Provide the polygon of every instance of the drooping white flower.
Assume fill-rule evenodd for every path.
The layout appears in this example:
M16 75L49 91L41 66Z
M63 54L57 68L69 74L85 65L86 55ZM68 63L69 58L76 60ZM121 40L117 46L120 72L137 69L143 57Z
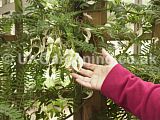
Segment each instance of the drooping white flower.
M53 44L49 44L47 48L46 57L47 64L49 62L50 58L53 48Z
M65 54L64 52L65 62L65 67L68 68L71 66L73 57L75 53L73 50L73 49L68 50L70 49L66 49Z
M61 63L61 60L60 62L57 54L55 54L52 58L50 65L57 64Z
M54 43L54 39L50 37L48 37L47 42L49 44L53 44Z
M54 87L55 86L55 82L56 76L55 70L56 69L52 68L52 73L50 76L50 67L47 67L49 68L45 71L44 76L46 79L44 82L44 84L47 88Z
M66 68L70 68L71 66L74 70L78 71L82 68L83 64L83 60L80 56L78 52L77 54L73 49L66 49L64 56L65 58L65 63L64 64Z
M96 3L96 1L91 0L86 2L88 3L86 4L92 5Z
M72 61L72 66L74 70L78 71L82 68L83 64L83 60L78 53L75 53L75 55Z
M86 36L85 34L83 34L85 38L85 40L88 44L90 40L92 35L91 34L91 30L93 29L89 28L85 28L84 31L86 32Z
M70 84L71 80L70 82L70 78L65 72L64 77L64 81L61 81L62 86L65 87Z
M106 28L103 27L101 27L97 29L101 30L104 30Z
M111 27L111 24L108 24L108 23L103 26L107 27Z
M61 42L61 38L60 37L55 40L55 44L60 44Z
M83 13L84 16L91 20L93 20L92 16L87 13Z

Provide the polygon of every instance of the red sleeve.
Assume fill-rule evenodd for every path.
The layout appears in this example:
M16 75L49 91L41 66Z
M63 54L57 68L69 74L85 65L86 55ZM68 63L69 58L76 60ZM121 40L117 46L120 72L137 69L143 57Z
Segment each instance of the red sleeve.
M110 72L105 79L105 80L102 86L101 91L103 95L111 99L117 104L127 110L131 112L136 116L142 120L160 120L160 84L155 84L148 82L146 82L137 77L119 64L117 64Z

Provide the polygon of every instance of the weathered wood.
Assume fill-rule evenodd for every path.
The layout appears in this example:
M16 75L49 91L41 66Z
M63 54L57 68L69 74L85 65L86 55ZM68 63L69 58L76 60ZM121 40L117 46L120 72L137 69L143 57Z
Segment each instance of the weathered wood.
M139 44L134 44L134 52L133 50L134 54L139 54L141 51L141 45ZM142 27L140 23L136 23L135 25L134 23L134 31L135 33L142 28ZM141 5L142 4L142 0L135 0L135 4L140 4Z
M74 114L73 119L76 120L83 120L82 117L82 105L81 107L82 103L82 87L77 83L75 83L76 86L75 89L74 93L75 91L74 102L74 107L73 105Z
M94 115L95 115L105 109L106 106L105 101L105 97L104 99L98 91L94 91L94 92L91 98L90 98L86 100L84 100L84 104L85 103L83 107L83 109L82 116L83 114L82 120L89 120L93 119Z
M11 35L3 34L5 35L0 35L0 38L5 41L15 41L16 40L16 36L15 35Z
M7 35L3 34L5 35L0 34L0 38L3 40L8 41L16 41L17 39L16 35ZM141 37L140 35L140 40L151 40L153 36L152 37L152 33L144 33L144 35L143 33ZM160 28L160 24L158 25L157 25L155 29L156 29L155 34L154 32L154 37L156 37L160 38L160 32L159 34ZM103 34L104 38L105 38L109 41L116 41L116 39L112 38L106 33ZM122 36L120 39L122 40L120 41L130 41L130 38L126 38Z
M88 99L83 101L84 103L82 113L82 120L88 120L93 119L92 117L97 113L98 113L105 109L106 105L105 104L105 100L103 96L102 98L102 96L98 91L94 91L93 96ZM89 20L91 24L96 25L104 25L107 21L107 12L105 11L95 11L93 12L91 11L86 13L91 16L92 16L93 19L91 20ZM102 8L102 9L106 7L106 3L103 1L101 1L97 3L96 8L97 9ZM95 37L93 36L90 42L95 43L93 44L97 44L99 40ZM91 56L91 54L88 54L88 56ZM106 33L106 37L108 36Z
M160 23L155 23L154 33L154 37L158 37L160 40Z
M17 52L16 59L15 57L16 64L15 69L16 67L16 78L13 84L14 87L15 85L15 90L17 91L14 96L15 98L16 105L19 109L23 111L24 109L24 101L23 103L24 97L23 98L24 90L24 65L22 64L24 61L24 55L23 46L19 43L21 43L23 39L22 40L23 36L23 20L20 18L16 19L15 20L15 34L17 38L17 47L15 48ZM15 10L16 14L19 14L17 15L22 16L23 12L22 8L23 10L22 0L17 0L13 1L15 2Z
M104 25L106 23L107 19L107 12L105 11L99 11L99 9L102 9L106 7L106 2L102 1L98 2L96 3L98 4L96 4L94 9L92 8L89 9L88 12L86 11L87 14L91 16L92 16L93 19L91 20L88 19L89 22L94 25ZM85 17L84 20L87 20Z

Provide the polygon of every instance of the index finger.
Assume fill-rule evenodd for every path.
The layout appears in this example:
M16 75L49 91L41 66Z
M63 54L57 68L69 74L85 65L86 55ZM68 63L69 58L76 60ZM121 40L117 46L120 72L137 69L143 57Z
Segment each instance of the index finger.
M96 64L93 64L84 62L83 67L91 70L94 70L96 66Z

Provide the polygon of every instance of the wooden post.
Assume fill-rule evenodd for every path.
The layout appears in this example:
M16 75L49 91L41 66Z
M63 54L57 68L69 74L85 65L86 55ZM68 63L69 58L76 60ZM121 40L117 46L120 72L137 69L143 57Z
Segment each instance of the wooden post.
M99 91L94 91L93 95L87 99L84 100L83 98L82 91L82 87L76 84L75 92L74 105L75 103L74 110L74 120L93 120L92 117L103 110L106 106L105 100L103 96L101 95ZM95 7L94 8L90 8L84 11L89 15L92 16L93 20L90 20L84 17L82 19L80 16L80 20L89 22L94 25L102 25L106 23L107 21L107 12L102 10L105 9L106 5L105 7L106 2L102 1L98 1L100 2L97 2ZM89 41L92 43L98 43L99 40L94 36L92 36L92 40ZM82 56L86 55L91 56L92 56L92 53L82 53Z
M93 120L93 116L105 109L106 105L105 102L105 98L101 95L99 91L94 91L93 96L86 100L84 100L84 103L82 113L82 120ZM106 2L102 1L101 1L99 2L98 2L94 11L90 10L90 11L86 13L91 16L92 16L93 20L89 22L91 22L94 25L102 25L106 23L107 21L107 12L105 11L96 11L96 9L102 9L106 7ZM93 36L93 38L90 42L93 42L93 39L98 43L98 39L97 38ZM90 54L89 56L91 56Z
M154 33L154 37L158 37L160 40L160 24L156 23L155 24Z
M82 117L82 87L77 83L75 83L76 87L75 88L74 104L73 108L74 110L74 114L73 119L76 120L83 120Z
M15 2L15 11L19 18L15 18L15 33L17 40L16 39L17 45L17 49L16 47L17 54L15 62L16 62L16 79L13 84L13 87L16 87L12 89L15 91L18 91L15 94L15 99L16 105L19 109L23 111L24 109L23 101L24 87L24 65L22 63L24 58L23 57L23 47L20 43L22 42L23 34L23 22L21 17L23 13L23 9L22 0L17 0L13 1Z
M158 41L152 40L153 44L154 44L153 53L154 54L158 54L159 56L159 52L160 48L159 49L160 43L160 23L157 23L155 20L155 24L153 30L153 36L151 37L157 37L158 39Z
M134 54L139 54L141 51L141 45L134 44ZM142 25L141 27L140 24L134 24L134 30L135 34L140 28L141 30ZM135 0L135 4L137 4L141 5L142 4L142 0Z

